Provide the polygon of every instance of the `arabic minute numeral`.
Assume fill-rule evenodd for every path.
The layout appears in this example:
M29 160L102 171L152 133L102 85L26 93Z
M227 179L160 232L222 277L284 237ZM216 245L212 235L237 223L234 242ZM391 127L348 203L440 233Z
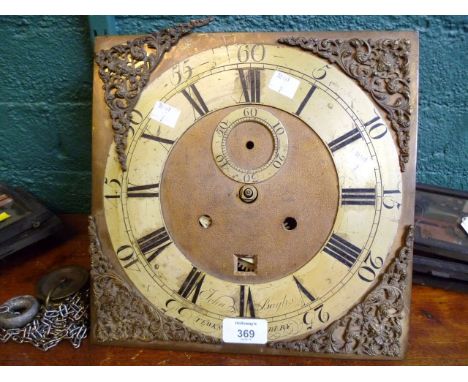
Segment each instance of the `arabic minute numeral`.
M120 181L116 179L112 179L108 181L107 177L104 182L105 185L113 191L103 196L107 199L117 199L121 197L121 185Z
M228 161L222 154L220 154L215 157L216 162L219 163L220 168L222 168L230 163Z
M366 282L373 282L377 274L377 270L381 268L383 264L383 259L379 256L373 258L370 250L364 261L364 265L359 268L358 275L360 279Z
M178 85L182 82L186 81L191 78L192 74L192 68L187 64L188 60L188 59L182 62L177 64L172 67L172 76L171 81L174 85Z
M331 67L328 65L324 65L323 67L313 70L312 75L313 78L319 81L323 80L326 77L327 73L326 69L328 69Z
M308 329L312 329L313 327L314 317L320 321L321 323L325 323L329 321L330 317L330 314L324 310L324 304L320 304L320 305L306 312L303 316L303 322L306 326L307 324Z
M395 190L384 190L383 195L383 206L387 209L391 209L395 208L399 209L401 205L401 201L397 200L401 198L401 191L397 189Z
M320 305L313 310L317 313L317 318L318 318L320 322L324 323L328 322L330 318L330 314L329 313L324 311L323 306L323 304Z
M368 121L364 123L364 127L369 130L368 131L369 136L373 139L379 139L385 136L387 132L388 131L386 126L378 115L375 116L375 117Z
M253 107L248 107L243 110L244 117L256 117L258 113L258 109Z
M143 122L144 118L142 114L139 110L135 109L133 109L130 116L130 123L133 125L137 126L141 124Z
M117 249L116 253L119 260L122 264L123 264L124 268L128 268L137 263L138 259L133 249L130 245L122 245Z
M279 169L283 164L286 158L284 155L280 155L273 161L272 166Z
M250 173L245 173L243 176L243 181L247 183L248 182L255 182L257 178L255 173L248 174Z
M239 47L237 53L237 57L239 62L244 63L250 60L256 62L260 62L264 60L266 52L265 46L261 44L257 44L253 45L244 44Z
M216 133L221 136L222 136L225 134L229 127L229 122L225 121L221 121L218 125L216 129Z

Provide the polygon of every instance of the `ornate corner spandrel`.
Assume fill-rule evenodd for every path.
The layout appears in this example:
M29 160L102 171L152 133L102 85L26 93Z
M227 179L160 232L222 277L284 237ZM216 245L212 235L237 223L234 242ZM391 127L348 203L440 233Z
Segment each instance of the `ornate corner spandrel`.
M326 59L331 63L336 64L350 77L356 80L362 88L368 92L381 108L385 111L398 140L400 168L403 173L409 160L410 150L410 130L412 114L410 99L410 78L409 59L411 43L406 39L390 39L368 40L353 38L348 40L336 39L322 39L299 37L287 37L278 39L279 43L302 48Z
M173 28L165 29L120 45L116 45L107 50L102 50L97 53L95 58L99 69L99 75L103 83L104 94L106 103L109 107L117 154L122 170L126 172L126 152L128 132L132 121L132 112L152 73L159 64L165 53L171 49L179 40L183 36L189 33L194 29L208 24L212 21L213 17L203 19L193 20L187 23L178 24Z
M298 352L309 352L348 355L394 357L400 357L402 353L401 339L403 332L402 325L408 310L407 301L405 297L406 289L409 283L409 275L412 256L414 237L414 226L408 226L405 243L383 274L379 282L367 295L364 300L353 308L344 316L326 328L315 333L304 339L293 341L272 342L268 344L270 347Z
M108 258L104 255L98 233L95 218L90 215L88 229L90 240L91 272L92 289L94 310L96 317L94 331L95 338L101 342L132 341L151 342L156 341L193 342L209 344L216 344L221 342L217 339L189 330L179 321L166 315L152 306L129 285L115 270Z

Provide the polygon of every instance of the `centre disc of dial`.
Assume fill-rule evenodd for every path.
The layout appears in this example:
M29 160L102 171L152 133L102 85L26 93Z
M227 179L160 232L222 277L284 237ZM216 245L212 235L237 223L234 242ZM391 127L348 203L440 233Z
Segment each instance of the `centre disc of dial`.
M261 283L278 279L296 271L313 258L329 237L337 213L339 196L337 173L331 156L326 146L313 130L295 116L271 107L257 107L261 114L268 113L281 123L288 140L287 158L275 172L264 180L246 187L254 187L258 194L254 202L246 203L238 196L243 183L224 172L217 161L213 148L214 137L221 121L234 113L242 114L244 108L236 106L211 113L198 121L181 136L170 152L161 178L160 189L161 208L166 226L174 243L194 266L219 278L239 283ZM227 137L227 152L233 165L245 170L257 171L271 163L271 157L275 158L275 136L265 124L249 125L258 122L250 119L239 123ZM249 149L247 143L253 141L254 147ZM255 154L257 148L258 157L252 158Z

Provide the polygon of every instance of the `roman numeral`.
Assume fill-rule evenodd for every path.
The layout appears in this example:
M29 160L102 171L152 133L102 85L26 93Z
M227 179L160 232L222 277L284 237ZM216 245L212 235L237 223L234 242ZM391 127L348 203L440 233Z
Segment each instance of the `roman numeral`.
M342 189L342 200L341 205L375 205L375 199L376 195L375 188L349 188L345 189Z
M195 304L199 296L201 288L205 278L205 274L201 272L194 266L191 271L183 283L181 287L178 292L179 295L186 299L187 299L192 295L191 301Z
M334 140L327 144L332 152L334 152L347 145L362 137L358 129L356 128L352 130Z
M172 243L170 238L165 228L163 227L143 237L137 241L141 251L145 256L149 263L155 259L166 247Z
M333 233L330 239L324 247L323 251L342 263L348 267L351 268L361 253L361 249L352 244L339 236Z
M120 195L114 194L116 195L105 195L104 197L107 199L116 199L120 198Z
M182 90L182 93L188 101L197 112L200 116L202 116L209 112L209 110L206 105L199 92L195 85L191 85L190 88L194 95L196 99L196 100L192 98L192 97L186 89Z
M142 198L154 197L158 197L159 196L159 192L154 192L154 190L158 190L159 188L159 183L154 184L145 185L137 186L132 186L127 188L127 197ZM149 191L153 190L153 192Z
M295 276L293 276L293 278L300 292L304 295L312 302L316 301L315 300L315 297L303 286Z
M242 317L247 317L247 313L248 315L249 313L250 317L255 318L255 311L251 292L249 287L248 289L247 296L247 300L245 297L245 286L241 284L240 289L240 301L239 316Z
M307 104L310 99L317 88L315 85L313 85L304 98L298 108L295 114L298 115L300 115L304 108Z
M152 135L144 133L142 136L144 138L162 143L169 144L173 145L175 141L168 139Z
M242 69L238 69L244 98L246 102L251 102L260 103L260 69L248 69L246 70ZM247 75L244 74L247 73Z

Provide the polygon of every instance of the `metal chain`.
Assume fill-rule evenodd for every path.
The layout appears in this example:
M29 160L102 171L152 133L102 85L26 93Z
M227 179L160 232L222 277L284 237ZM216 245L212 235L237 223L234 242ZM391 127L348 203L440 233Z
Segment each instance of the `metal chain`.
M56 303L51 303L47 306L42 306L39 312L32 322L21 328L15 329L6 329L0 328L0 342L5 343L10 340L20 343L30 343L41 350L46 351L54 347L63 340L69 340L74 348L80 347L82 340L87 337L88 327L89 289L78 292ZM0 312L7 312L9 309L5 306L0 306Z

